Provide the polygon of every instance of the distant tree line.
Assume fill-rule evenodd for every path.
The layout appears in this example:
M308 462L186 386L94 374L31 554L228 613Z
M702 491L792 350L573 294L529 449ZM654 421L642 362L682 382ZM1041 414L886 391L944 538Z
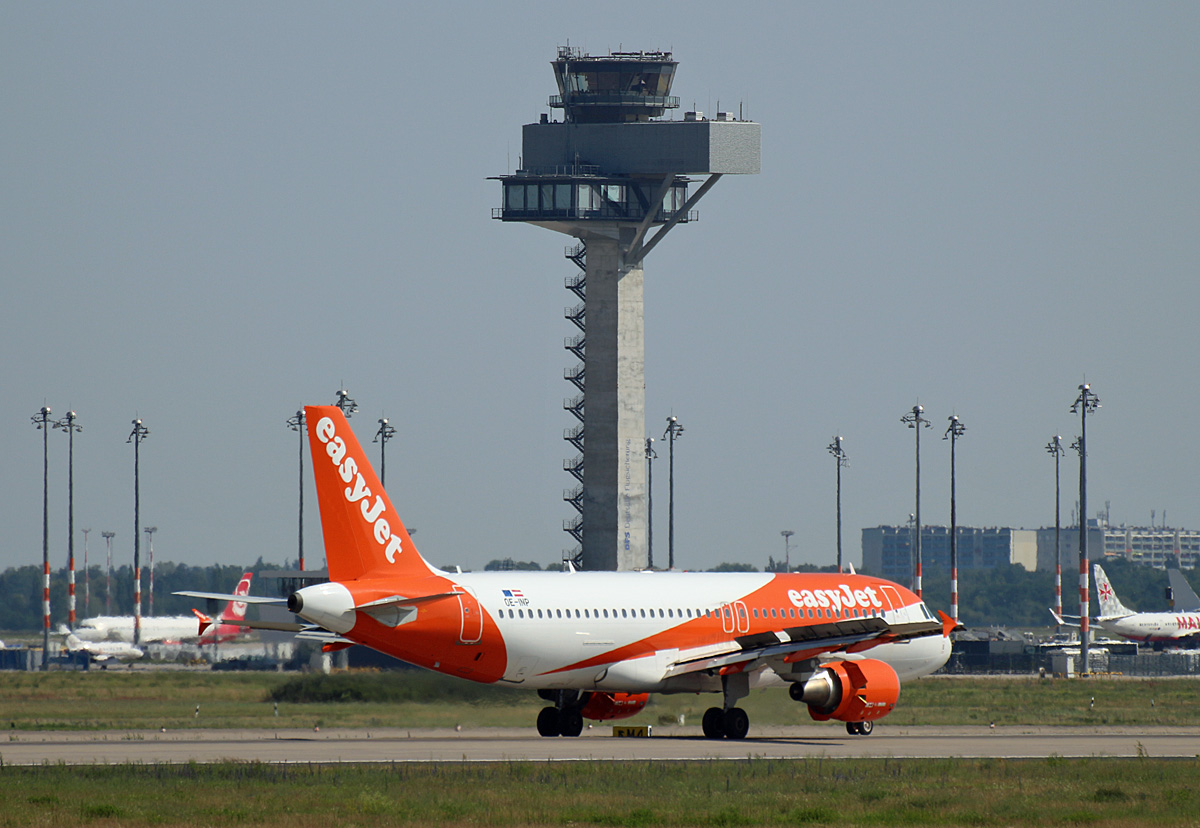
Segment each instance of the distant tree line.
M959 581L960 619L969 627L999 626L1048 627L1054 623L1048 610L1054 603L1053 572L1027 572L1024 568L1015 565L987 570L961 570ZM205 567L165 562L156 564L154 610L156 615L184 615L194 607L204 610L203 603L170 594L182 590L229 593L245 571L261 572L285 567L260 560L249 566L215 565ZM0 575L0 631L40 631L42 575L40 566L31 565L6 569ZM1138 611L1166 611L1166 572L1117 559L1103 564L1118 595L1125 606ZM77 617L82 618L106 613L105 573L102 566L91 566L91 607L84 607L84 572L76 572ZM133 569L126 564L112 571L112 614L129 615L133 610ZM923 598L932 609L949 610L949 572L924 569ZM67 622L67 574L65 566L51 575L51 617L53 629ZM1064 612L1078 614L1078 568L1066 568L1062 576ZM533 571L543 569L538 563L506 560L491 561L484 570ZM753 572L759 570L746 563L721 563L709 572ZM143 570L143 613L148 613L149 572ZM834 567L792 566L797 572L832 572ZM1200 592L1200 572L1184 572L1194 589ZM1095 615L1098 604L1093 586L1090 609ZM781 571L779 562L771 561L767 571ZM261 584L251 589L258 594L266 594ZM561 564L551 564L546 570L561 570Z
M172 595L174 591L186 590L229 593L234 589L243 572L256 572L282 568L260 559L250 566L216 565L205 567L167 562L155 563L154 615L189 615L193 607L205 610L204 602ZM6 569L0 573L0 631L40 631L42 624L42 570L40 566L31 565ZM81 569L76 572L76 613L78 619L106 614L106 574L103 566L91 565L90 570L90 607L85 607L85 572ZM111 581L111 614L116 615L133 615L134 585L131 565L124 565L113 569ZM51 573L51 623L54 630L68 621L68 570L64 567ZM148 614L149 570L143 566L142 581L143 614Z

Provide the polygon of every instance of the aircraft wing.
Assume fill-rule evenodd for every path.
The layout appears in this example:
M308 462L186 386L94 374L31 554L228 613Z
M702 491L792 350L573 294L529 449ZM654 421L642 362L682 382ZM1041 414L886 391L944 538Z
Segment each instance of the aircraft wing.
M741 636L734 639L731 645L717 652L706 652L683 657L666 670L666 677L711 670L742 672L755 662L782 657L786 661L800 661L823 653L842 652L860 652L880 644L934 635L948 634L956 625L945 613L940 613L942 621L924 621L900 624L890 624L878 617L850 619L835 622L786 628L782 630Z

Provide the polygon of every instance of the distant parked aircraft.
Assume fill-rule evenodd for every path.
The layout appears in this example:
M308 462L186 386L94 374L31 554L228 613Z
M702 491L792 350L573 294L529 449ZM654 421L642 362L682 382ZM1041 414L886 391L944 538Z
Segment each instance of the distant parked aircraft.
M68 634L65 641L66 648L70 653L85 652L96 662L105 662L110 660L131 661L142 658L144 654L142 650L126 642L120 641L83 641L73 634Z
M1158 645L1195 646L1200 644L1200 612L1191 611L1155 612L1141 613L1127 608L1118 597L1101 565L1097 564L1093 567L1101 614L1094 620L1096 625L1108 633L1136 641ZM1079 626L1068 621L1051 610L1052 614L1061 625Z
M211 618L193 609L194 615L141 617L141 643L168 642L210 644L228 641L245 634L245 628L232 623L222 623L213 628ZM117 641L132 643L134 636L134 615L122 616L99 616L81 620L73 633L80 641ZM223 620L239 621L245 618L246 604L236 598L248 594L253 573L247 571L241 578L233 594L219 617ZM64 634L71 632L64 627L59 630Z

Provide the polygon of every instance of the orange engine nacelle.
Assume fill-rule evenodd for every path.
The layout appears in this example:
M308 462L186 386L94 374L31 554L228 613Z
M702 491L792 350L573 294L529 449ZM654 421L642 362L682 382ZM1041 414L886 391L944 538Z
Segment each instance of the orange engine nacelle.
M811 717L819 722L833 719L849 722L876 720L891 712L898 700L900 689L899 679L894 669L887 663L876 659L866 659L858 661L835 661L826 665L804 684L793 685L792 697L808 704Z
M596 692L592 694L581 710L581 715L587 719L602 721L606 720L626 718L635 715L643 709L649 700L649 694L609 693Z

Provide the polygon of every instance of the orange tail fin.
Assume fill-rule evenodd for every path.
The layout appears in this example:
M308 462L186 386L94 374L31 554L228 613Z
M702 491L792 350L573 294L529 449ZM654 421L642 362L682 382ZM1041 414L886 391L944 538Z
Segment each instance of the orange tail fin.
M435 571L419 554L341 410L335 406L308 406L306 413L329 575L332 581L352 580L371 575L427 576Z

